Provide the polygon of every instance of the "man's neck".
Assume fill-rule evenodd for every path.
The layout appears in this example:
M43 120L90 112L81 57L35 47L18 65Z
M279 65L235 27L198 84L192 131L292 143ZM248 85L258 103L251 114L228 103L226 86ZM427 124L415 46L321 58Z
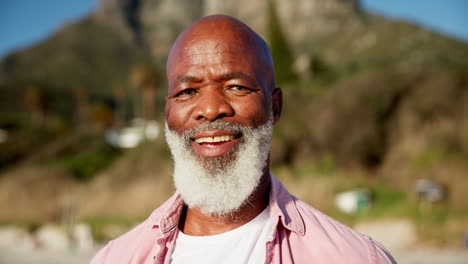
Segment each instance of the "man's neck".
M270 184L271 186L268 165L266 170L265 170L258 188L254 192L247 202L235 212L224 216L205 215L198 208L189 208L185 206L181 214L179 222L179 228L184 234L195 236L203 236L214 235L226 232L232 230L245 224L257 216L268 206L269 200Z

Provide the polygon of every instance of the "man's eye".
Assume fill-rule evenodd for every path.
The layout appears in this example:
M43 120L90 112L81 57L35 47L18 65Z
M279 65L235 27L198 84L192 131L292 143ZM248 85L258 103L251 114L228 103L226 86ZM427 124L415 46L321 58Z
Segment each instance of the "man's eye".
M233 85L235 86L230 86L228 89L230 92L238 94L247 94L253 91L252 90L252 89L242 86L238 85Z
M175 97L186 96L190 96L195 94L196 93L195 89L186 89L182 91L181 91L175 95L177 96Z
M243 86L232 86L231 89L242 91L240 90L251 90Z

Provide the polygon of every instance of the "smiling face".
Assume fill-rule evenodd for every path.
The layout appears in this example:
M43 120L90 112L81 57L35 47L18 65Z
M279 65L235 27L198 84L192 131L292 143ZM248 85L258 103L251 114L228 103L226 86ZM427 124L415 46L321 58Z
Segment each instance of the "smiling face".
M179 36L170 53L167 66L167 74L169 85L166 103L166 120L169 129L181 134L204 123L219 120L248 127L255 128L266 123L272 115L275 123L279 118L281 107L281 91L275 87L273 64L267 47L263 40L245 25L234 19L220 16L216 16L202 20L189 28ZM239 131L231 131L218 128L212 129L208 128L191 135L190 144L196 154L204 158L218 157L233 151L243 139L244 135Z
M260 185L261 177L267 177L269 169L268 162L272 130L272 124L278 120L281 112L281 89L275 88L273 64L268 48L263 40L247 26L232 18L224 16L211 16L198 21L180 35L170 52L167 65L167 74L169 85L166 101L166 139L174 158L174 180L176 188L189 208L199 208L204 214L215 215L224 215L236 211L248 202Z

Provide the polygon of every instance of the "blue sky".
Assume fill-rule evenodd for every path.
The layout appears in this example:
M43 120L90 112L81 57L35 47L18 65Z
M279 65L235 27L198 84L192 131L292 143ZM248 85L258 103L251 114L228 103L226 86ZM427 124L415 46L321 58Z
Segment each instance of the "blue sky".
M33 45L46 39L64 24L84 17L97 7L99 0L0 0L0 58L13 51ZM361 0L365 9L391 18L404 19L442 33L468 42L468 0Z
M463 40L468 43L468 0L360 0L366 10L395 19L404 19L451 37Z
M98 0L0 0L0 58L12 51L33 45L46 39L64 24L84 17L97 7Z

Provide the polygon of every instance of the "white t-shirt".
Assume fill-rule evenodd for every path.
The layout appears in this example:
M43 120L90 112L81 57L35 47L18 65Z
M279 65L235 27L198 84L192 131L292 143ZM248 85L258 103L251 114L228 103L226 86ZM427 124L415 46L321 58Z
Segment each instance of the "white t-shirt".
M269 206L262 213L247 223L233 230L220 234L209 236L189 236L179 231L174 250L171 257L171 264L190 263L214 263L218 264L221 263L225 264L234 263L264 263L266 254L266 244L272 232L272 226L269 214Z

